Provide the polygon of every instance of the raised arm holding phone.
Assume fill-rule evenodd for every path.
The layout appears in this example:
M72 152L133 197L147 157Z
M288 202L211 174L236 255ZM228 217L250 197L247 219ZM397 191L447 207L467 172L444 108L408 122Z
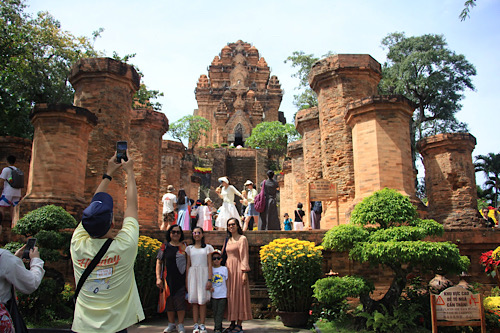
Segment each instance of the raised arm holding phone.
M120 145L117 143L117 151L108 161L107 168L102 180L97 188L90 204L83 213L81 222L74 231L71 242L71 253L76 283L77 285L85 270L106 242L110 242L109 247L97 265L84 282L76 299L73 325L72 330L79 333L94 332L127 332L128 327L144 319L144 315L138 293L133 269L136 256L139 233L137 191L132 159L125 148L125 154L118 160ZM127 173L127 191L126 195L127 205L124 214L123 226L117 235L113 237L114 220L113 209L113 198L107 193L109 185L116 173L121 167Z

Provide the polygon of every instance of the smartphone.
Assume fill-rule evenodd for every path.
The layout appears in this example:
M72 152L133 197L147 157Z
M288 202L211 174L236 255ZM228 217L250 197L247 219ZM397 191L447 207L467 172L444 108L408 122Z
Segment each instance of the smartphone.
M118 141L116 144L117 157L116 158L117 163L121 163L122 160L127 161L128 161L127 154L126 155L127 147L127 141Z
M30 250L34 248L36 244L36 238L29 238L27 242L27 244L22 256L22 259L27 259L29 260L30 258L29 253L30 255Z

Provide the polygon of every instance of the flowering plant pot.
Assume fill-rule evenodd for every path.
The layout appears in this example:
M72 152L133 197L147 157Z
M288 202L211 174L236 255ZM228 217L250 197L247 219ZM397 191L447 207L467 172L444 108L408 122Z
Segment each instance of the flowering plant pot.
M322 264L322 247L316 245L312 242L295 239L286 238L284 239L277 239L262 247L260 251L260 256L263 274L265 279L270 299L279 310L283 312L293 312L308 313L312 302L312 286L322 274L321 266Z
M498 273L498 267L500 264L500 246L493 250L489 251L481 254L479 262L485 267L485 273L490 276L494 278L495 278L500 287L500 277Z

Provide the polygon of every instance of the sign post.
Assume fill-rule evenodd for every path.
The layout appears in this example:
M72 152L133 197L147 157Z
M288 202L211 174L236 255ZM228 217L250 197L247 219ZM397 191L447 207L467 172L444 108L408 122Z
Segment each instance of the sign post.
M469 291L461 287L455 286L446 289L438 295L430 294L431 303L432 333L438 333L438 326L481 326L481 333L486 333L486 327L483 303L483 298L481 294L473 294Z
M325 179L319 179L308 183L308 193L307 200L308 198L307 207L308 214L309 228L311 225L311 212L310 201L336 201L337 221L337 225L339 225L339 214L338 193L337 184Z

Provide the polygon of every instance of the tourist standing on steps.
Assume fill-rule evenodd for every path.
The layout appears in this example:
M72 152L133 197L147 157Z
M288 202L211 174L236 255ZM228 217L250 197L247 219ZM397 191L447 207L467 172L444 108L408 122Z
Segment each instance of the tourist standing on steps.
M321 228L320 224L322 211L322 202L320 201L314 201L312 202L311 203L311 229L316 230Z
M184 234L181 228L177 225L170 226L166 233L166 242L161 246L157 256L156 271L156 284L158 288L164 289L162 279L165 279L170 291L170 295L166 301L166 307L168 319L168 325L163 332L172 332L185 333L184 325L184 321L186 306L185 298L186 290L186 265L187 265L185 252L186 248L184 241ZM177 313L178 322L177 329L175 323L175 315ZM166 278L162 275L166 272Z
M260 189L265 191L266 201L265 211L260 214L259 226L258 230L280 230L280 222L278 214L277 205L277 193L279 190L279 186L278 182L274 178L274 172L271 170L267 170L267 177L269 178L262 182L262 189Z
M305 212L302 210L303 206L303 204L299 202L297 205L297 210L294 211L294 230L303 230L304 228L304 224L303 217L305 216Z
M242 194L232 185L230 185L228 177L221 177L217 180L222 184L215 190L219 197L223 199L223 203L221 207L217 218L216 223L217 230L225 230L227 220L231 218L236 218L241 225L240 216L236 207L234 201L235 194L244 199Z
M13 169L18 169L15 165L16 161L16 157L11 155L6 158L7 160L8 166L3 169L0 175L0 188L1 192L0 203L0 224L5 216L6 211L9 211L12 224L12 229L15 225L15 213L14 215L15 208L18 204L21 198L21 188L15 188L10 185L10 181L12 178L12 173Z
M259 213L255 209L254 198L258 194L256 190L252 181L248 180L244 184L246 188L243 193L244 200L243 201L247 203L247 208L245 212L245 217L244 224L242 230L245 231L249 230L253 230L253 225L249 227L249 221L253 218L253 222L258 221Z
M192 305L194 326L193 327L193 333L208 333L205 326L206 312L206 305L210 300L211 296L210 291L212 287L212 254L214 250L212 246L205 243L204 233L202 227L195 227L192 233L193 245L188 246L186 250L187 258L187 266L186 273L188 298L188 302Z
M226 332L230 332L234 333L243 331L242 325L243 321L252 319L251 303L249 286L248 273L250 271L249 260L249 248L247 239L244 235L238 220L234 218L227 220L227 234L228 240L225 246L225 250L227 254L226 266L228 270L227 291L227 299L228 303L227 312L227 319L231 321L231 325Z
M180 189L178 192L177 201L178 214L177 221L177 225L179 225L180 226L182 230L190 230L190 217L189 208L191 203L189 198L188 198L184 189Z
M163 207L163 220L164 222L169 221L174 221L175 223L175 211L177 204L177 199L176 195L172 192L175 190L173 185L168 185L167 189L167 193L162 197ZM168 224L164 223L159 229L163 231L167 229L171 224Z

